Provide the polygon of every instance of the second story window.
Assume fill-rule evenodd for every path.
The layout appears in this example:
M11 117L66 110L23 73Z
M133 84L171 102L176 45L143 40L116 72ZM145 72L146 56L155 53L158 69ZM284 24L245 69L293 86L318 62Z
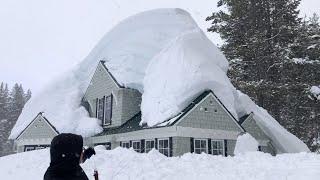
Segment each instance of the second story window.
M112 114L112 101L113 97L112 94L108 96L104 96L103 98L97 98L97 107L96 118L102 121L103 123L103 125L109 125L111 124Z
M104 118L104 125L109 125L111 124L112 112L112 102L113 98L112 94L106 97L105 98L104 113L105 113Z
M104 98L100 98L102 99L97 99L97 113L96 115L97 119L101 120L102 122L104 118L104 111L103 113L104 109L104 106L103 108L104 104Z

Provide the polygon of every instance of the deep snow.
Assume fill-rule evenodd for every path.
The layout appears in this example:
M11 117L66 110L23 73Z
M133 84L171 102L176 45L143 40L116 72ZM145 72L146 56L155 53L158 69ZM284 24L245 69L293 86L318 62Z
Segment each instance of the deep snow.
M231 157L214 156L205 154L186 154L180 157L175 157L169 158L164 156L157 151L152 151L147 154L136 153L132 150L119 148L109 151L104 150L101 148L96 148L97 156L93 157L85 163L82 166L88 177L92 180L93 169L97 168L100 174L100 179L105 180L124 180L135 179L133 180L152 179L157 180L163 179L182 180L180 179L191 180L207 179L228 180L303 180L318 180L320 176L320 155L311 153L285 154L274 156L260 152L253 152ZM44 150L39 150L0 157L0 171L1 179L12 180L42 180L45 171L49 164L49 149Z
M16 138L21 131L25 128L38 112L44 111L47 118L60 132L69 132L76 133L86 136L92 136L102 130L97 120L89 117L84 108L79 105L99 60L104 60L109 70L115 77L119 83L127 87L135 88L143 93L141 106L142 114L142 123L146 123L151 126L161 123L175 116L195 97L206 89L211 89L236 118L249 113L254 113L259 125L263 130L273 141L278 152L295 152L308 151L307 146L301 141L287 131L263 109L255 105L248 96L243 94L235 89L227 77L228 62L222 54L205 35L192 18L189 13L181 9L158 9L141 13L128 18L117 25L101 40L84 61L77 66L72 72L61 76L61 78L54 82L40 94L29 101L26 105L14 128L11 133L10 138Z

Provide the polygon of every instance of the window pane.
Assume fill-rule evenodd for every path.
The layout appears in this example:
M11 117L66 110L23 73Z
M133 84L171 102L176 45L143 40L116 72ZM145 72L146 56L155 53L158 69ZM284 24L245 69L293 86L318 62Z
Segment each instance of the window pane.
M201 143L201 148L205 148L206 150L206 140L202 140Z
M159 148L163 148L163 140L159 140Z
M105 113L105 120L104 124L109 124L111 123L112 109L112 95L108 96L107 96L105 100L105 107L104 105L105 109L104 111Z
M195 140L195 148L200 148L200 140Z
M216 141L212 141L212 149L217 149L217 142Z
M164 148L168 148L169 147L168 143L169 144L168 140L164 140Z
M212 154L215 155L219 155L219 152L216 150L212 150Z

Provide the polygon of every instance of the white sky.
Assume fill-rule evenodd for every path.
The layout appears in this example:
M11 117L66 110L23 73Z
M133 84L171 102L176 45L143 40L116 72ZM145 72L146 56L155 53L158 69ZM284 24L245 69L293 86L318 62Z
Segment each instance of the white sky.
M64 72L72 68L86 56L103 35L122 19L141 11L157 8L172 7L179 7L187 10L192 14L201 28L204 29L210 25L203 20L216 8L216 0L152 0L111 0L24 0L0 0L0 82L3 81L7 82L11 85L16 82L23 84L25 88L31 88L34 93L36 93L55 77ZM320 14L320 0L302 0L301 9L302 13L311 16L314 11ZM219 41L216 36L209 34L211 40L215 41Z

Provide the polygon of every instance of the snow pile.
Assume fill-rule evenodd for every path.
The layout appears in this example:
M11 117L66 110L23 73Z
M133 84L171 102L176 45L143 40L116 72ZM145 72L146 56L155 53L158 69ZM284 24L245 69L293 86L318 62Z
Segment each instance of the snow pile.
M238 136L234 152L234 154L238 155L241 154L249 152L253 152L258 150L258 146L259 144L256 139L249 134L250 133L245 133L245 134Z
M86 162L82 166L89 179L94 179L92 175L95 166L99 173L99 178L104 180L106 179L119 180L136 179L134 180L151 179L157 180L164 179L181 179L192 180L205 179L234 180L232 179L245 180L251 179L260 180L318 180L320 176L320 155L312 153L286 154L279 155L275 157L261 152L253 152L230 157L215 156L204 154L186 154L180 157L167 158L155 150L151 151L147 154L137 153L129 149L118 148L110 151L103 150L100 148L96 149L97 155L93 157ZM50 157L48 149L45 149L1 157L0 160L0 173L2 179L15 180L42 180L44 173L49 165Z
M61 132L70 132L88 136L98 133L102 130L96 119L90 119L84 108L80 107L81 99L87 87L99 60L105 60L105 64L120 84L128 87L137 89L143 94L141 107L142 113L142 122L152 126L159 124L177 115L195 97L207 89L211 89L228 109L236 118L253 111L259 125L272 140L279 152L295 152L308 151L307 146L286 130L264 110L255 105L249 97L236 90L227 77L228 62L222 54L205 35L186 11L179 9L158 9L138 14L123 21L106 34L85 60L81 63L71 72L65 75L44 90L42 94L35 97L26 105L11 134L10 138L15 138L25 128L38 112L43 111L50 122Z
M171 43L152 59L146 70L146 75L143 82L144 90L141 107L142 113L142 123L146 123L150 126L153 126L176 115L191 102L194 98L200 94L206 89L212 89L224 103L231 113L237 116L234 106L235 100L233 94L233 87L226 75L228 67L228 63L224 56L212 42L205 36L199 28L185 33L174 39Z
M320 86L312 86L310 90L311 94L318 100L320 100Z

